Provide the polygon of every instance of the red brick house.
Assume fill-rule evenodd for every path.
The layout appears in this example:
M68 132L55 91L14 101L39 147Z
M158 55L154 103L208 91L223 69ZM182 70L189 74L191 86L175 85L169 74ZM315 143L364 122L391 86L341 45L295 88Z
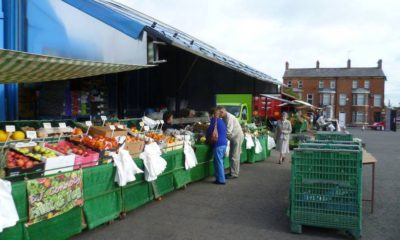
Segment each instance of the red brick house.
M300 99L316 106L324 108L327 112L332 114L334 118L337 118L347 125L352 125L371 124L382 120L381 115L384 105L384 88L386 77L382 69L382 60L379 60L376 67L351 67L351 60L347 60L347 67L341 68L320 68L320 64L317 60L315 68L289 68L289 63L286 61L286 69L283 78L284 84L291 88L298 95Z

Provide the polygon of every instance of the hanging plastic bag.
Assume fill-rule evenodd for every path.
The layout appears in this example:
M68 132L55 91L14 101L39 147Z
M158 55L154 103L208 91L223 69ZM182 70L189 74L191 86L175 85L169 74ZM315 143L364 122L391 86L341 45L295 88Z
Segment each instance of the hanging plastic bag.
M270 150L276 147L276 144L274 138L273 138L270 136L268 136L268 150Z
M246 145L246 149L250 149L254 147L255 146L252 136L248 133L245 134Z
M192 168L196 166L198 162L197 163L197 158L193 149L189 141L185 140L184 145L185 163L185 169L187 170Z
M228 139L227 143L227 147L225 151L225 157L228 157L230 152L230 142Z
M258 138L255 138L255 153L258 154L262 152L263 148Z
M118 183L120 187L124 186L129 182L135 181L136 179L135 175L144 172L139 168L138 168L136 164L132 159L128 151L123 149L125 147L123 146L122 146L118 154L116 153L112 153L111 156L113 157L114 163L117 169L117 173L115 176L115 182L119 182Z
M0 208L0 234L3 230L3 229L15 226L18 221L19 221L19 217L17 212L13 198L11 194L12 190L10 181L1 180L0 178L0 201L1 199Z
M161 157L161 151L159 147L156 143L152 143L145 146L144 152L140 154L140 158L143 160L145 168L145 180L149 182L156 180L158 176L162 174L165 169L167 165L167 164L166 160Z

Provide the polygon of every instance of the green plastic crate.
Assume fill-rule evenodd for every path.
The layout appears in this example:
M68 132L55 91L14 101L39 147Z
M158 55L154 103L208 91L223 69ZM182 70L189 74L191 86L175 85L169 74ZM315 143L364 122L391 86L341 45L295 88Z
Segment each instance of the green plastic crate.
M343 141L353 141L353 136L350 134L343 133L339 132L317 132L315 138L317 140L326 140Z
M246 140L244 140L242 145L240 159L240 163L244 163L248 161L248 156L246 146Z
M203 144L196 144L195 147L195 153L198 163L202 163L207 162L213 159L213 153L212 149L209 145Z
M173 173L165 173L160 176L154 181L150 183L152 187L155 198L161 197L162 196L168 193L173 191L175 189L174 184L174 177Z
M161 157L165 159L167 162L167 166L165 170L165 172L169 172L179 168L183 167L183 150L181 149L178 150L170 151L166 153L164 153Z
M27 228L28 238L30 240L47 240L64 239L68 239L82 231L82 208L76 207L67 212L55 217L48 220L37 223L32 225Z
M140 181L136 181L134 182L129 184L121 188L122 198L122 207L124 212L126 212L137 208L153 200L154 198L152 191L148 182Z
M118 189L118 185L115 182L115 178L116 168L111 164L106 164L83 169L83 189L84 199L90 199L97 196L102 195L100 194L111 192L109 191Z
M183 168L178 170L177 170L173 172L174 182L174 187L177 189L179 189L185 186L191 182L191 174L190 170L187 170Z
M290 209L291 231L300 233L303 225L349 230L356 238L360 238L362 217L362 152L357 150L345 150L341 149L337 150L327 149L296 149L292 157L292 167L290 191Z
M190 169L191 181L192 182L198 181L203 179L207 177L208 173L209 169L208 171L209 164L206 162L204 163L200 163L196 166L194 168Z
M90 199L85 199L84 206L83 206L86 222L89 229L92 229L102 224L106 223L115 219L119 217L122 210L122 203L121 188L117 188L117 189L97 196Z
M360 145L342 144L331 143L327 144L321 143L301 143L300 145L299 143L299 148L306 148L325 149L335 149L352 150L356 150L361 151L362 149Z

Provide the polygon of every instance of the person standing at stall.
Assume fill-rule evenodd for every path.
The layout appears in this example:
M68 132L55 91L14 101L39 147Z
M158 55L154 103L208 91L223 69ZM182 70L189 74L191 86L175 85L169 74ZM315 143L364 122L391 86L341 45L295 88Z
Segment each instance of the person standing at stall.
M229 153L230 165L230 174L227 175L227 178L230 179L238 178L240 169L240 158L243 140L244 140L244 136L243 131L238 119L232 114L226 111L225 107L219 107L217 108L220 112L221 116L226 124L227 128L227 137L230 142L230 149Z
M276 132L275 140L277 144L276 147L280 154L279 160L279 164L283 164L281 163L284 162L286 156L290 151L289 146L290 134L292 131L292 127L291 123L288 119L288 115L285 111L280 115L282 115L282 119L278 121L277 125Z
M226 126L222 119L221 120L219 111L214 108L209 111L211 121L206 134L209 144L213 146L214 157L215 179L214 184L224 185L225 183L224 163L223 161L225 153L227 146L227 139L226 132L227 134Z

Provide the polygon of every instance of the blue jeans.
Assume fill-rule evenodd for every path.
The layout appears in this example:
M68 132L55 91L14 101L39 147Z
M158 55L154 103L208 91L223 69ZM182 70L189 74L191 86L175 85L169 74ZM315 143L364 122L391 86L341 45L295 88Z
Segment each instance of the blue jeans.
M228 146L220 146L218 147L214 147L214 164L216 181L221 183L225 183L224 161L225 152L227 147Z

